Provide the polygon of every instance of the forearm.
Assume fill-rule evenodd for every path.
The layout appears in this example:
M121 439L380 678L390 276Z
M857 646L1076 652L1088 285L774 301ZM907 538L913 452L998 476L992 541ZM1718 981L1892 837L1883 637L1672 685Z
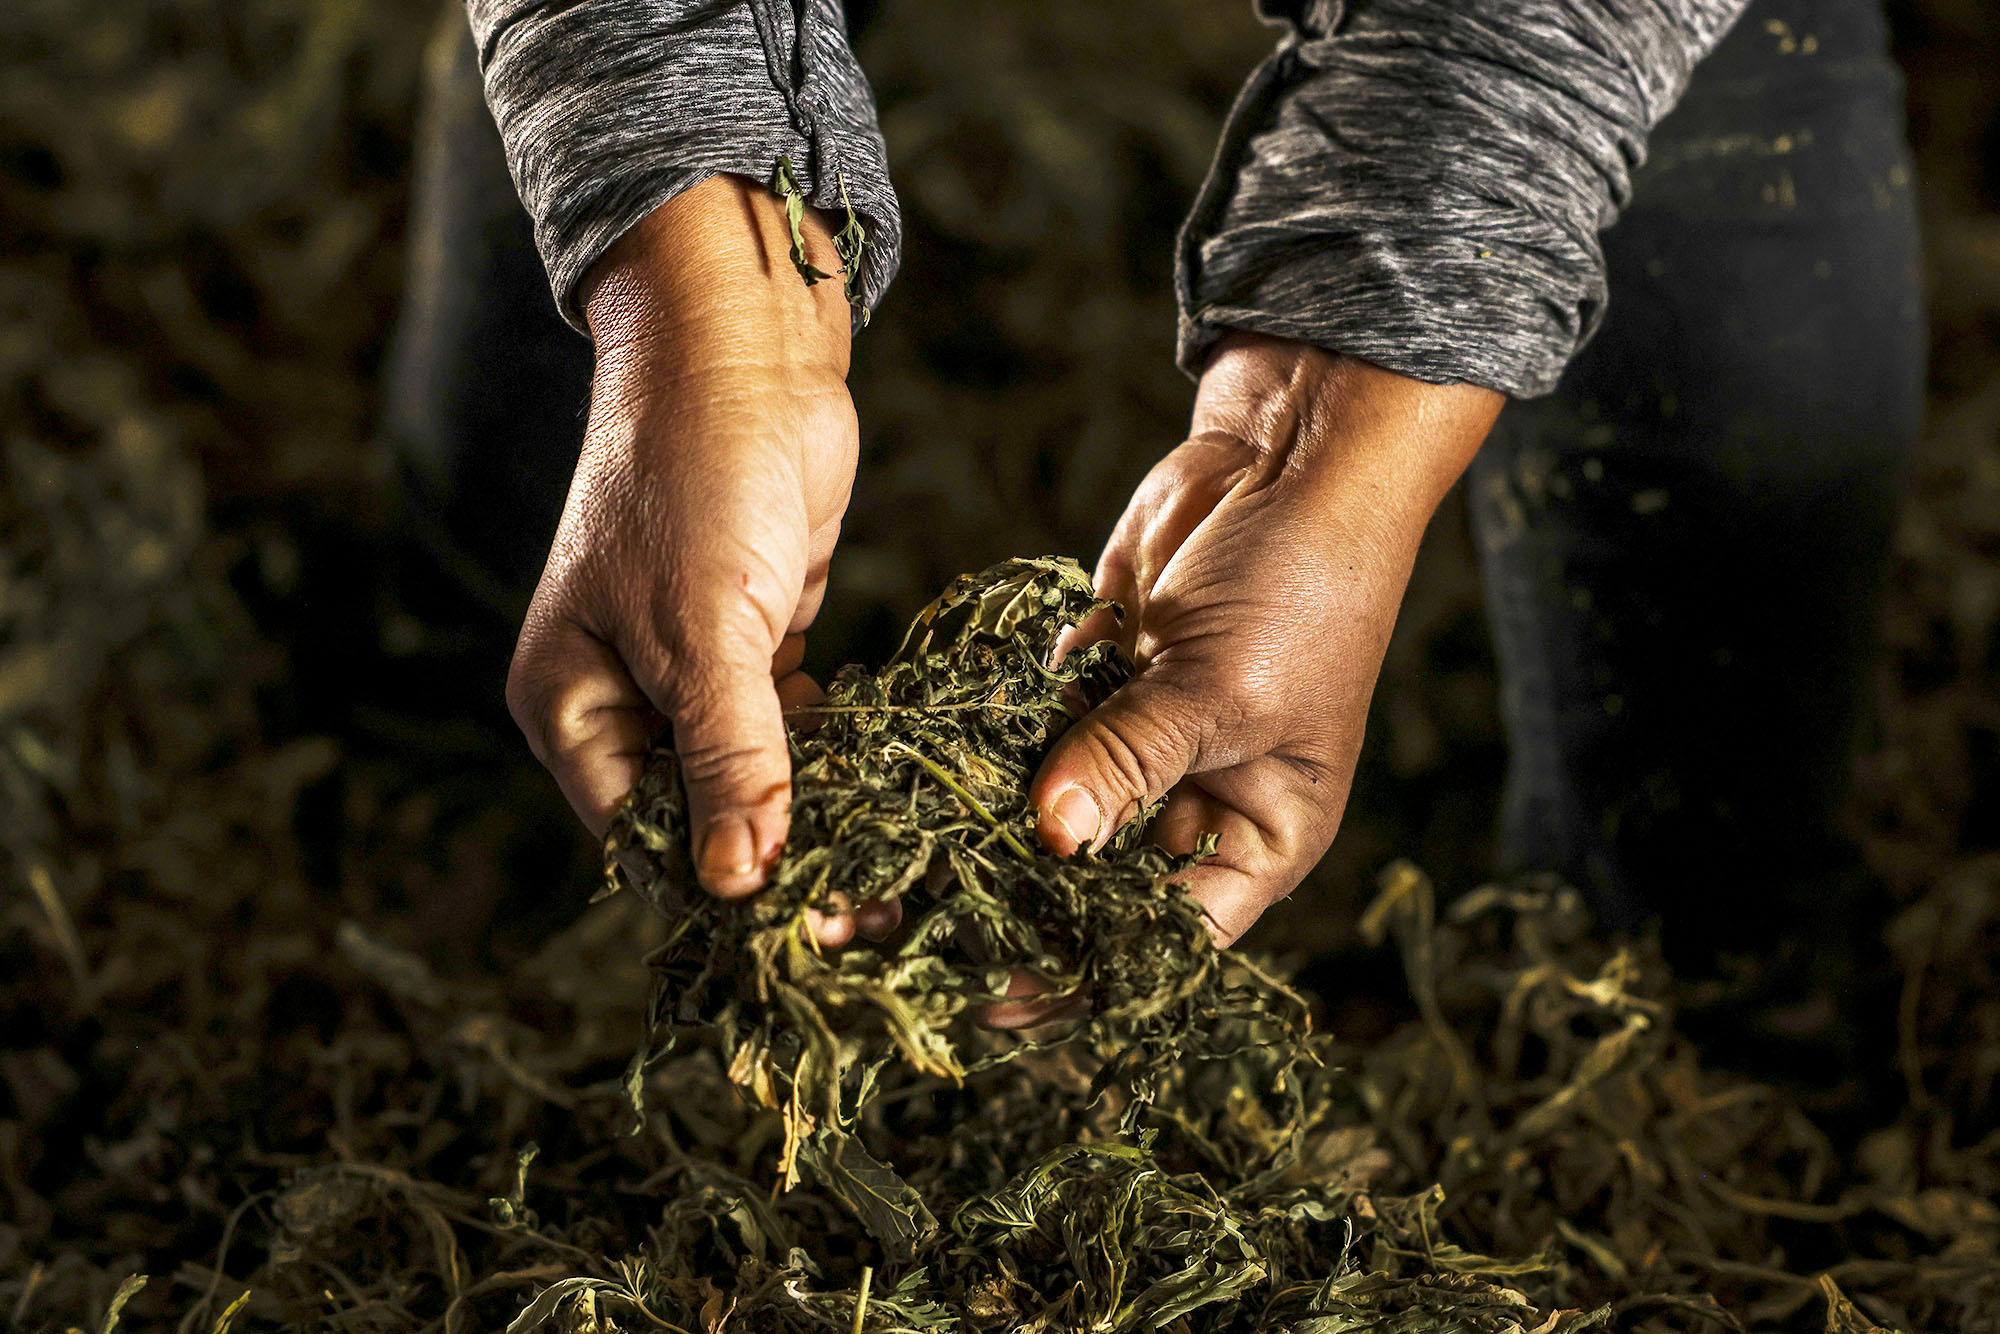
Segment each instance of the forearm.
M837 283L804 284L790 260L791 238L782 202L759 183L732 174L707 179L658 207L621 236L586 273L577 292L598 355L600 382L621 375L628 366L659 391L667 380L702 375L714 358L755 358L767 366L816 366L843 378L848 368L851 338L848 310ZM817 210L807 210L800 225L808 261L822 269L835 263L832 222ZM656 354L670 349L674 366L659 367Z
M900 221L868 84L847 47L839 0L733 0L466 0L489 102L564 317L583 328L580 286L584 275L623 234L667 201L717 174L731 173L772 186L780 159L790 159L809 204L843 216L850 204L867 237L852 284L856 305L864 311L879 300L899 261Z
M1295 14L1296 31L1253 76L1231 116L1215 166L1183 230L1177 266L1182 364L1193 370L1223 329L1250 329L1344 351L1428 382L1470 381L1522 396L1546 392L1600 318L1606 295L1597 233L1616 220L1653 124L1674 105L1692 69L1742 9L1744 0L1378 0L1334 26L1324 3L1266 6Z

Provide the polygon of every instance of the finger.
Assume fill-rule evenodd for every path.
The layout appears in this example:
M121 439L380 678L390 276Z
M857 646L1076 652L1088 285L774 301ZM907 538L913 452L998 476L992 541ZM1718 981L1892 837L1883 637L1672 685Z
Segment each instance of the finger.
M788 632L782 638L773 654L770 667L770 675L775 682L783 682L794 676L803 676L801 669L805 649L803 632Z
M814 679L796 667L803 657L803 635L793 634L786 636L773 660L776 693L787 723L793 732L809 732L818 725L818 719L807 710L824 697L824 691ZM869 910L880 905L865 904L854 910L845 894L835 893L824 909L808 909L808 921L817 941L824 948L838 948L850 943L857 933L867 934L880 917L879 911L870 915Z
M1062 735L1044 762L1030 791L1038 812L1038 833L1045 847L1066 856L1082 848L1097 849L1142 803L1157 800L1187 773L1201 752L1206 721L1191 697L1161 675L1141 675L1128 682Z
M1129 658L1134 651L1136 630L1141 614L1141 593L1134 577L1129 559L1108 545L1094 580L1094 590L1097 597L1117 604L1117 611L1107 607L1094 612L1059 635L1050 662L1057 666L1073 650L1106 640L1119 644Z
M801 634L810 627L823 605L827 592L833 541L838 537L840 525L836 522L815 533L809 540L806 568L799 598L786 630L788 636Z
M838 948L850 942L855 934L855 923L851 904L844 893L834 892L824 908L808 908L807 913L808 923L820 945L826 948Z
M809 708L824 698L824 691L812 677L794 668L803 656L803 636L788 635L774 660L773 673L783 673L775 683L776 692L788 726L795 733L809 733L819 725L820 720ZM848 944L857 933L879 940L886 930L871 935L871 929L880 919L879 904L864 904L858 909L853 908L844 894L837 894L826 911L808 910L814 934L822 947L837 948Z
M566 799L595 837L603 837L614 813L638 781L646 755L664 721L607 644L569 622L557 622L525 633L510 667L506 696L510 711L538 759L551 771Z
M791 770L789 748L779 696L765 662L726 652L714 653L702 662L648 673L660 682L687 797L697 878L707 891L725 897L742 897L760 888L781 850L788 830Z
M1150 470L1121 515L1099 559L1094 580L1097 596L1120 604L1122 619L1100 611L1059 638L1055 660L1077 647L1105 639L1115 640L1135 662L1140 658L1139 632L1147 617L1146 597L1186 542L1223 501L1255 460L1256 451L1238 441L1205 434L1183 442Z
M900 899L878 899L863 902L854 910L854 929L865 939L876 942L887 939L901 924L904 915Z
M986 1006L978 1015L979 1023L989 1028L1005 1030L1023 1029L1078 1016L1088 1005L1080 995L1051 995L1047 986L1042 980L1026 972L1016 971L1010 977L1006 1000Z
M1093 612L1074 625L1066 627L1060 632L1047 660L1051 667L1059 667L1071 652L1099 642L1109 641L1119 644L1129 657L1131 653L1131 630L1137 620L1127 609L1130 605L1125 599L1113 599L1119 602L1119 609L1103 608Z
M1100 575L1120 573L1109 566L1114 555L1125 567L1122 575L1142 591L1156 586L1188 540L1227 498L1255 462L1256 451L1240 441L1211 435L1200 435L1185 441L1154 466L1139 487L1112 537Z
M1339 825L1340 808L1329 783L1303 778L1297 765L1271 755L1185 781L1170 795L1150 831L1151 840L1176 853L1191 854L1205 832L1217 835L1217 851L1180 877L1179 882L1203 908L1217 947L1228 946L1245 934L1267 909L1290 894L1324 855Z
M791 635L782 643L773 663L775 687L787 726L796 734L809 734L821 724L822 718L812 708L824 699L825 691L815 679L796 667L803 654L803 636Z
M1220 802L1190 782L1172 794L1150 830L1152 839L1169 850L1186 856L1194 851L1201 835L1213 833L1218 840L1215 853L1175 879L1203 909L1212 940L1219 949L1231 945L1253 925L1265 908L1284 895L1266 873L1265 836L1253 821Z
M803 635L795 633L786 636L772 662L776 692L788 726L795 733L811 732L820 721L809 708L824 698L824 691L812 677L796 668L803 657ZM879 905L865 904L858 910L850 907L845 895L838 895L826 910L808 910L809 922L819 944L825 948L838 948L851 942L857 932L876 940L887 933L869 934L880 919Z

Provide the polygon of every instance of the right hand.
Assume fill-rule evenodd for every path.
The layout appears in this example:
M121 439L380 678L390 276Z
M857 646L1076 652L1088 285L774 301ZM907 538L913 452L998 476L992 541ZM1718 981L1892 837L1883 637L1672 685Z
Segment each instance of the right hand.
M588 425L564 513L513 658L506 694L512 714L580 817L599 836L639 776L646 752L663 723L671 724L684 775L698 877L709 892L735 898L761 887L787 836L791 770L783 709L817 700L819 688L800 671L804 632L817 612L856 466L859 428L846 384L851 318L838 281L807 287L792 263L782 202L758 183L717 176L662 205L616 243L591 271L582 296L596 351ZM803 222L809 258L825 272L837 269L829 227L811 212ZM845 916L820 922L823 943L841 944L853 929Z

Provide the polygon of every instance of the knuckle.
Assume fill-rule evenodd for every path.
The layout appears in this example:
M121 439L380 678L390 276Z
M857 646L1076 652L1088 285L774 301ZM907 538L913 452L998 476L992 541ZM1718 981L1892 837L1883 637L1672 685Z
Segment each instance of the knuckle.
M664 646L652 657L660 691L669 705L678 727L699 737L708 733L728 731L732 704L741 675L711 655L692 654Z
M1302 780L1309 790L1323 793L1329 797L1344 790L1342 768L1334 759L1320 755L1302 747L1283 747L1273 751L1273 757L1282 763L1295 778Z
M516 652L510 665L504 695L509 714L526 739L538 760L547 763L552 747L552 715L549 702L551 684L546 666L540 663L526 644Z
M616 719L624 710L622 699L607 694L607 682L576 665L573 654L552 648L547 651L525 639L510 667L504 695L511 716L539 761L551 768L561 767L566 758L585 748L608 727L618 726Z
M685 601L659 606L650 621L643 651L635 643L634 652L653 666L660 690L680 711L711 712L749 677L769 674L771 660L784 639L785 623L773 624L755 603L731 598L719 606L698 607Z
M1106 776L1114 781L1122 791L1146 800L1153 800L1166 791L1181 775L1169 771L1175 766L1158 739L1149 732L1133 727L1127 720L1100 727L1097 747Z
M694 781L711 783L763 766L765 756L760 748L735 742L696 740L676 746L684 775Z
M789 786L789 766L765 748L736 741L708 741L697 739L688 744L676 744L684 782L691 791L701 789L714 798L746 806L757 806L784 796Z

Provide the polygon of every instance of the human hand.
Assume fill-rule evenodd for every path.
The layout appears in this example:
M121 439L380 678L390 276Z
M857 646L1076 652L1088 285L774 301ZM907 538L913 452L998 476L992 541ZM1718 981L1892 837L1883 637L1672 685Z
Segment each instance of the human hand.
M818 687L800 671L804 632L817 612L857 463L858 426L846 385L851 315L837 282L806 286L791 262L782 202L754 182L723 176L694 187L659 208L613 246L589 274L583 302L597 352L587 430L560 527L521 632L506 691L511 712L583 821L599 835L638 778L646 751L663 723L671 723L686 785L698 876L708 891L733 898L761 886L787 835L791 769L783 709L818 699ZM809 259L826 272L838 267L828 226L811 212L802 223ZM842 944L854 927L845 915L820 922L822 943Z
M1505 399L1495 391L1469 385L1434 386L1288 340L1238 333L1221 342L1202 375L1189 438L1148 473L1114 532L1097 567L1097 591L1125 607L1123 624L1087 623L1068 642L1115 636L1132 656L1136 675L1059 739L1034 782L1041 840L1057 853L1100 844L1141 805L1166 797L1153 836L1174 851L1191 852L1202 832L1219 834L1218 853L1185 877L1219 944L1234 942L1271 903L1287 895L1326 851L1340 822L1360 748L1368 705L1422 533L1439 501L1474 455Z

